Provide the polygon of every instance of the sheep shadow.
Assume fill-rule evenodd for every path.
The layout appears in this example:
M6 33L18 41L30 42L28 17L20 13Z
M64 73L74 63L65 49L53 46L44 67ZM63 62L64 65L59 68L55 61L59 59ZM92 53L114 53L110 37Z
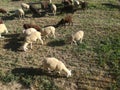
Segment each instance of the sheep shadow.
M118 9L120 10L120 5L116 5L109 3L103 3L101 4L111 9L113 8Z
M19 49L22 45L21 41L23 41L23 40L18 38L20 34L11 34L7 35L3 35L7 38L9 39L6 39L6 43L7 42L4 46L4 49L10 49L10 50L15 52L19 51Z
M7 16L2 16L1 19L4 20L13 20L15 17L15 15L5 15Z
M48 41L47 46L53 47L58 46L64 46L65 45L65 41L63 40L55 40L53 41L49 42Z
M15 68L12 70L12 74L16 75L17 76L25 75L26 77L26 75L35 76L37 75L42 76L47 75L45 76L56 78L65 78L65 76L61 76L57 74L52 73L48 73L48 72L40 68L34 68L32 67L28 68L24 67L26 68Z

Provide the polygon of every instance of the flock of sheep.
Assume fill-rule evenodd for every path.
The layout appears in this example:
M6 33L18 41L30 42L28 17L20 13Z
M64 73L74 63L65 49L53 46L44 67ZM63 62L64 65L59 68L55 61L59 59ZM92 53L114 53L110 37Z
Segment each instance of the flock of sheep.
M58 25L50 26L49 26L42 28L37 25L31 24L24 24L23 27L24 29L22 34L20 35L24 36L25 40L22 47L25 52L28 50L28 46L29 44L31 49L32 47L32 43L38 40L40 40L40 41L43 46L44 42L42 36L44 37L48 37L49 35L53 35L53 38L56 38L55 33L57 27L61 26L65 26L66 23L71 24L73 24L72 20L72 16L71 15L67 15L67 16L61 19L57 24ZM44 69L47 69L48 71L53 70L57 71L60 75L61 71L62 71L66 72L67 76L67 77L71 76L71 70L67 69L67 68L62 61L59 60L53 57L47 57L47 59L46 57L44 61L43 59L43 65ZM41 14L38 9L35 8L34 5L23 3L21 4L21 8L15 11L15 14L18 15L19 18L23 18L25 14L24 9L30 9L30 11L31 11L33 15L41 15ZM72 34L68 37L67 38L66 43L73 43L77 44L77 41L80 41L81 44L83 39L84 33L84 32L80 30L81 31L76 32L73 34ZM64 3L64 8L63 6L62 11L67 11L72 10L71 7L72 6L73 8L77 6L78 7L80 3L78 0L62 0L63 5ZM0 34L0 38L4 38L5 37L1 36L2 33L6 32L7 35L8 31L7 28L4 22L2 21L4 20L0 20ZM49 2L50 8L54 16L55 15L56 15L57 8L55 4L53 4L51 0L49 0ZM85 9L87 4L85 3L87 2L82 1L80 2L84 2L83 3L81 7L83 9ZM44 5L42 2L42 8L46 9L46 5L48 4L44 3ZM3 13L7 13L4 9L0 9L0 12Z

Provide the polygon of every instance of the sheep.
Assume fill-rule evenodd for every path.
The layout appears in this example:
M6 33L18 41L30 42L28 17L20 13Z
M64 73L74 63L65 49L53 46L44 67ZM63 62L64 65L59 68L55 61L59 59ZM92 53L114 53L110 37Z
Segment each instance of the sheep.
M32 32L30 35L26 35L25 41L23 46L23 50L26 52L28 50L27 45L28 47L29 43L32 50L32 43L36 41L37 39L40 40L41 44L43 44L43 40L41 38L41 33L37 31L34 31L36 32Z
M7 12L5 9L1 8L0 9L0 13L4 14L8 13Z
M25 29L31 28L35 28L37 31L41 31L41 29L38 25L32 24L24 24L23 27Z
M47 26L49 27L42 28L41 33L42 36L46 36L48 39L48 35L52 34L55 39L55 27L51 26Z
M29 5L25 3L21 3L22 10L23 9L29 9L30 6Z
M18 8L15 12L15 16L16 15L20 18L24 18L25 13L24 12L22 8L19 9Z
M55 4L52 4L51 6L51 10L55 17L57 9L57 8Z
M2 24L0 24L0 38L4 38L5 37L1 36L1 34L5 32L7 35L8 31L6 26L3 22Z
M33 5L30 5L29 10L30 8L30 10L33 14L33 16L41 16L41 14L37 8Z
M44 59L42 63L43 68L49 70L55 70L60 74L63 70L67 75L67 77L69 77L73 74L71 74L71 70L68 69L63 62L54 57L48 57Z
M72 24L73 25L72 15L69 15L65 16L65 18L62 18L58 23L56 26L56 27L63 26L64 24L64 27L66 23L69 23L69 25Z
M83 39L84 33L84 31L80 31L82 30L79 31L67 38L67 43L71 43L71 45L73 41L77 46L77 41L80 41L81 44Z

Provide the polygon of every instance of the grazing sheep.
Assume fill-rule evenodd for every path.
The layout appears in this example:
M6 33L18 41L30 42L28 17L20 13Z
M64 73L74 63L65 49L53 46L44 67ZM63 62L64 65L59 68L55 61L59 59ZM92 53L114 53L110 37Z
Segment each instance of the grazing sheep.
M26 51L28 50L27 46L30 44L32 50L32 43L36 41L37 39L41 41L41 44L43 44L43 40L41 38L41 33L37 31L36 31L34 32L33 32L29 35L26 36L25 41L23 46L23 50Z
M73 26L72 16L71 15L67 15L66 17L60 20L56 26L57 27L65 25L63 26L65 26L66 23L69 23L69 25L72 24Z
M32 24L24 24L23 27L25 29L31 28L35 28L37 31L41 31L41 29L38 25Z
M1 36L1 34L5 32L7 35L8 31L7 28L5 24L0 24L0 34L0 38L4 38Z
M46 36L48 39L48 37L51 33L55 39L55 27L51 26L47 26L49 27L42 28L41 33L42 36Z
M80 41L81 44L83 39L84 33L83 31L79 31L69 37L67 39L67 43L71 43L71 45L73 41L76 45L77 45L76 41Z
M67 77L70 77L71 75L71 70L67 69L67 68L62 61L61 61L56 58L52 57L48 57L47 59L46 57L44 61L43 59L43 64L42 62L44 69L51 70L55 70L60 74L63 70L67 75Z
M41 14L37 8L33 5L30 5L30 9L29 7L30 10L33 14L33 16L41 16Z
M15 15L16 15L20 18L24 18L25 13L24 12L22 8L20 9L19 9L15 11Z
M57 8L55 4L52 4L51 6L51 10L55 17L57 9Z
M22 10L23 9L29 9L30 6L29 5L25 3L21 3Z
M1 8L0 9L0 13L4 14L8 13L7 12L5 9Z

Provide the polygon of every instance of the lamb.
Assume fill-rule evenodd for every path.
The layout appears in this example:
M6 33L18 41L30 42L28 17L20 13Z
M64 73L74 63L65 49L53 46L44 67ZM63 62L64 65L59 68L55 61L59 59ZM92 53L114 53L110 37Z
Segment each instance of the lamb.
M22 10L23 9L29 9L30 6L29 5L25 3L21 3Z
M1 8L0 9L0 13L4 14L8 13L7 12L5 9Z
M50 70L54 70L58 71L59 75L63 70L67 75L67 77L70 77L71 75L71 70L70 70L65 66L63 62L54 57L48 57L44 59L42 64L44 69Z
M57 8L55 4L52 4L51 6L51 10L55 17L57 9Z
M25 29L31 28L35 28L37 31L41 31L41 29L38 25L32 24L24 24L23 27Z
M6 26L3 22L2 24L0 24L0 38L4 38L5 37L1 36L1 34L5 32L7 35L8 31Z
M72 16L71 15L67 15L67 16L64 17L66 18L62 18L58 23L56 26L56 27L63 26L64 24L64 27L66 23L69 23L70 26L70 24L73 25Z
M49 27L42 28L41 33L42 36L46 36L48 39L48 37L51 33L55 39L55 27L51 26L47 26Z
M15 11L15 16L16 14L19 18L23 18L25 14L22 8L19 9Z
M83 39L84 33L84 31L80 31L82 30L79 31L67 38L67 43L71 43L71 45L73 41L77 46L77 41L80 41L81 44Z
M30 44L32 50L32 43L36 41L37 39L40 40L41 44L43 44L43 40L41 38L41 33L37 31L33 31L35 32L30 33L32 34L26 35L25 41L23 46L23 50L26 51L28 50L27 46Z

